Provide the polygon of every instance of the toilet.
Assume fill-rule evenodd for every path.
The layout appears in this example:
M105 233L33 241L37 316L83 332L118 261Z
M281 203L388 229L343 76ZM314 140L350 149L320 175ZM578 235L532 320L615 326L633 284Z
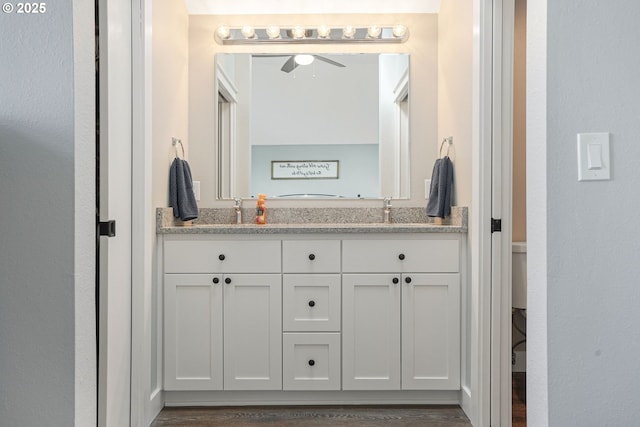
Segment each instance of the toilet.
M526 242L512 242L512 307L517 309L526 310L527 306L527 246ZM525 315L526 311L522 313Z

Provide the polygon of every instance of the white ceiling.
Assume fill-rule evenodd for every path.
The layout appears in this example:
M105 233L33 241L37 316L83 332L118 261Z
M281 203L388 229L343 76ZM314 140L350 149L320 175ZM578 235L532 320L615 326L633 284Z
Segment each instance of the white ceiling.
M239 15L248 14L321 14L368 13L439 13L441 0L321 0L184 0L189 14Z

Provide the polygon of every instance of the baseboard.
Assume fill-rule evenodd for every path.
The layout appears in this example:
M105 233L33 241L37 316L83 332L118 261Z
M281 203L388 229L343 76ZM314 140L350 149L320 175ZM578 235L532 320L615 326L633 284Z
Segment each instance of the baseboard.
M163 408L164 406L164 393L161 389L157 389L150 395L149 408L149 413L147 417L147 425L150 425L152 421L156 418Z
M328 392L242 391L164 391L165 406L230 406L269 405L373 405L388 404L443 405L460 405L460 390L450 391L350 391Z
M462 409L470 420L473 420L472 407L471 392L468 387L464 386L460 392L460 405Z

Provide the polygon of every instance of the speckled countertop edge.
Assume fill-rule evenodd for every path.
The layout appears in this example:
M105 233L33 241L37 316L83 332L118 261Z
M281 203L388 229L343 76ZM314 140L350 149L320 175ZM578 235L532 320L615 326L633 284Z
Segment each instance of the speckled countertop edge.
M206 208L200 210L200 218L196 221L184 223L172 217L172 208L158 208L156 214L156 230L158 234L291 234L328 233L466 233L468 229L468 209L464 207L452 207L452 216L442 220L425 216L423 208L394 208L392 214L393 222L385 225L377 215L382 209L356 208L319 209L283 208L270 210L267 224L259 225L248 223L237 225L232 223L234 213L230 209ZM250 218L254 211L253 209L243 209L244 218Z

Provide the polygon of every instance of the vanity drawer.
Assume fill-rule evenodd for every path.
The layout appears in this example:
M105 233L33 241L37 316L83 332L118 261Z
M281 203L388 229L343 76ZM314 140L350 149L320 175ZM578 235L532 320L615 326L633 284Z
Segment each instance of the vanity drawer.
M440 240L343 240L343 262L342 271L350 273L403 272L459 272L460 243L458 239Z
M341 278L339 274L316 274L310 275L284 274L283 279L283 331L318 331L327 332L340 330L341 316Z
M281 241L214 241L202 240L176 241L165 241L164 248L164 259L165 273L281 273Z
M283 390L340 390L341 367L340 360L340 333L284 333L283 338Z
M340 272L340 240L305 240L301 241L289 240L283 241L283 272L288 273L336 273Z

